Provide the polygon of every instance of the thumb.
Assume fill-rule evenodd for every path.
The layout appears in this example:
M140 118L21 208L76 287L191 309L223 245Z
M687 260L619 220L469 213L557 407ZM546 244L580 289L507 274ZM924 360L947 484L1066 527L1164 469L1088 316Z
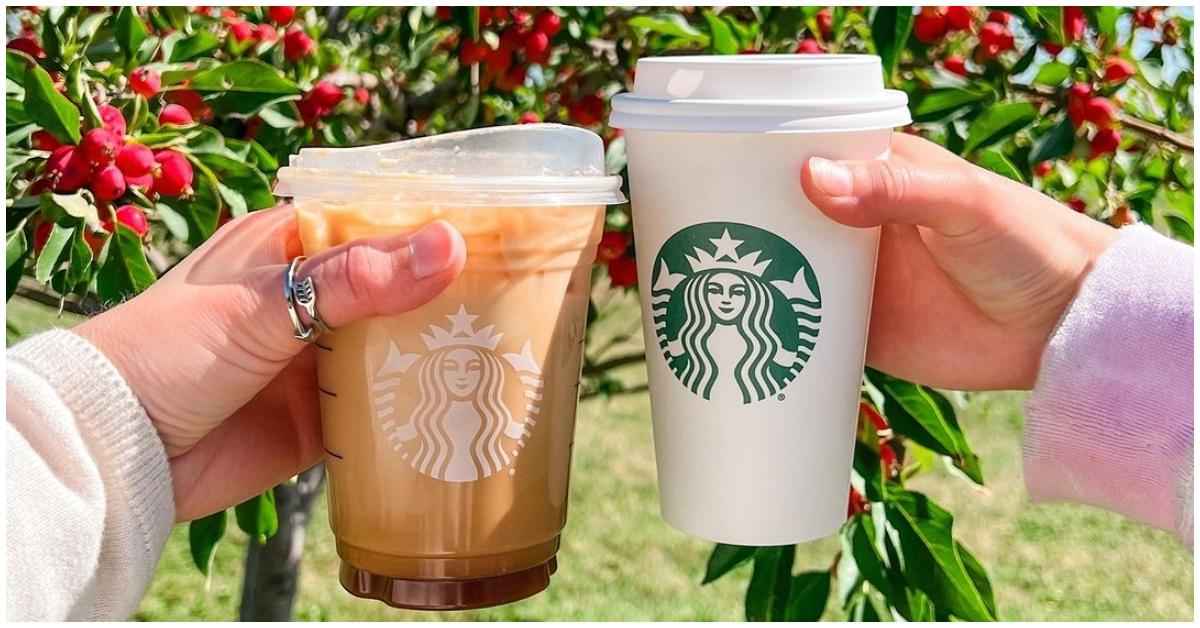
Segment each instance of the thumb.
M461 272L465 264L466 246L461 234L447 222L438 220L412 232L357 240L328 249L304 261L297 270L296 281L311 277L316 294L316 312L328 326L335 329L372 317L396 314L420 307L440 294ZM294 354L305 346L291 336L292 325L283 293L283 267L273 267L273 271L263 276L256 310L268 312L271 343L284 354ZM308 325L307 316L301 313L302 320Z
M964 163L963 167L925 166L895 160L836 161L812 156L802 167L801 180L804 191L811 202L830 218L842 224L855 227L871 227L889 223L904 223L924 226L949 236L969 232L979 225L989 205L986 181Z

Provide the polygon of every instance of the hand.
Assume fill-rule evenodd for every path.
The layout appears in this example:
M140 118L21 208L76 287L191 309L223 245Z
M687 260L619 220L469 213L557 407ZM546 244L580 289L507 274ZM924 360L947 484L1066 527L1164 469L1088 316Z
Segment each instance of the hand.
M76 328L113 362L138 397L163 440L172 471L177 521L192 520L238 503L318 462L322 449L313 347L294 338L283 294L283 278L287 262L301 252L293 209L287 205L233 220L144 293ZM437 221L415 232L352 242L317 254L299 266L298 277L312 277L318 296L318 313L334 329L366 318L411 310L431 300L457 277L465 263L465 242L448 223Z
M853 227L883 226L879 254L866 362L890 374L936 387L962 390L1029 389L1035 383L1042 353L1051 334L1095 260L1117 236L1116 231L1070 209L1028 187L975 166L928 141L908 135L895 134L889 161L831 161L812 157L801 170L802 185L810 200L831 219Z

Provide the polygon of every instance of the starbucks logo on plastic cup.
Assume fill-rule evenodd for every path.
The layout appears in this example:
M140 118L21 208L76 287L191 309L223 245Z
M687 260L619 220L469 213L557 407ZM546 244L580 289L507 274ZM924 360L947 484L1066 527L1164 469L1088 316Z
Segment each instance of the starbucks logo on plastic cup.
M805 256L785 239L757 227L731 222L711 222L689 226L672 235L659 250L652 272L651 297L655 335L663 355L674 374L687 389L705 399L735 399L747 404L778 395L804 368L816 347L821 321L821 299L817 276Z
M447 315L449 326L430 325L420 336L423 352L405 353L391 340L384 360L373 367L371 406L376 420L395 452L417 471L432 478L450 482L467 482L483 479L505 470L514 475L514 465L532 432L541 407L543 383L541 369L533 355L530 341L525 340L518 351L504 352L505 336L491 325L476 327L478 317L460 305L456 313ZM523 406L514 408L507 403L519 387Z

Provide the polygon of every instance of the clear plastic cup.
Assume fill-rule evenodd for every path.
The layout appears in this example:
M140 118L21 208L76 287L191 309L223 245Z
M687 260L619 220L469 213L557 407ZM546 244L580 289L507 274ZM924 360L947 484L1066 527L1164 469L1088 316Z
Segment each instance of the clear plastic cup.
M601 138L587 131L560 125L525 125L468 131L362 148L301 150L280 173L277 193L293 199L306 255L363 237L414 230L435 219L446 219L465 236L468 257L463 274L433 301L416 310L346 326L318 339L317 361L332 526L342 563L340 581L350 593L410 609L463 609L495 605L527 597L547 587L565 518L569 468L592 262L602 227L605 204L622 201L619 177L606 176Z

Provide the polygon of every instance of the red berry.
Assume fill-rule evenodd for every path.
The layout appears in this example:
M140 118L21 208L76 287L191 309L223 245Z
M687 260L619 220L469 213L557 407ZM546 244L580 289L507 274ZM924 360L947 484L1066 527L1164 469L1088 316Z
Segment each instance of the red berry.
M511 53L501 48L487 52L484 62L488 70L498 74L506 71L511 67L512 61Z
M880 458L886 476L890 477L892 473L892 470L897 461L897 457L893 448L887 443L882 443L880 446Z
M627 256L623 256L608 261L607 268L612 286L617 287L629 287L637 284L637 274L636 263L633 258Z
M560 31L562 23L561 19L554 11L546 9L540 12L535 16L534 26L535 30L544 34L548 37L553 37Z
M949 25L944 15L934 7L925 7L915 19L913 25L913 34L915 38L924 43L931 44L938 42L946 35L949 29Z
M126 204L116 209L115 214L116 222L131 229L140 237L145 237L148 232L149 228L147 219L142 209L136 205ZM110 232L115 232L111 216L104 221L104 229Z
M1138 9L1140 10L1135 10L1133 18L1135 26L1150 29L1154 29L1157 24L1157 19L1153 9L1145 10Z
M1109 99L1102 97L1094 97L1085 102L1083 111L1084 119L1091 122L1101 129L1109 127L1117 117L1117 110L1115 105Z
M43 249L48 240L53 228L54 223L48 220L43 220L36 225L34 232L34 251L38 253Z
M604 112L604 101L599 97L595 95L589 95L582 98L579 102L570 104L568 110L571 119L583 126L589 126L597 123L602 120Z
M120 169L113 164L100 167L94 171L90 179L89 186L96 200L104 202L112 201L124 195L126 188L126 181Z
M123 138L126 132L126 122L120 110L109 104L99 106L99 111L103 128L107 129L119 137Z
M1121 139L1120 133L1116 129L1108 128L1103 128L1091 140L1090 158L1094 159L1103 155L1115 153L1119 146Z
M989 59L995 57L1004 52L1015 48L1014 38L1010 30L1003 24L994 21L990 21L981 28L979 35L979 40L982 47L984 57Z
M153 191L166 196L177 196L190 193L194 175L192 166L185 156L178 152L169 149L155 152L155 159L158 163L159 168L154 178Z
M1164 22L1162 29L1162 44L1173 46L1178 42L1178 27L1175 22L1173 20Z
M272 6L268 8L268 16L270 21L278 25L285 25L289 23L293 20L296 10L294 6Z
M45 53L33 37L18 37L13 39L6 44L6 48L23 52L34 58L45 58Z
M447 6L437 6L436 9L436 16L439 21L446 22L451 20L453 16L452 12L451 7Z
M1075 211L1079 213L1086 213L1087 207L1085 201L1076 197L1072 197L1068 202L1068 205Z
M364 87L357 87L354 92L354 99L359 103L364 105L368 103L370 96L370 92Z
M530 111L526 111L521 114L518 120L518 124L531 124L541 122L541 117L537 113Z
M33 133L31 137L31 144L34 149L38 150L53 151L63 145L52 134L45 130L40 130Z
M90 161L84 157L82 150L77 150L73 147L62 147L70 150L66 155L66 162L62 165L54 186L54 191L62 193L74 192L86 184L91 176L93 167ZM52 154L52 161L55 156Z
M544 33L539 31L535 31L526 38L524 46L525 55L530 63L544 64L549 60L550 46L549 37Z
M1049 160L1036 163L1034 166L1033 171L1036 176L1044 178L1053 168L1053 164Z
M45 173L52 178L59 176L65 170L66 166L73 157L76 151L76 147L68 145L62 145L52 150L51 154L48 158L45 165Z
M148 99L153 97L161 90L161 77L157 71L144 67L139 67L132 72L129 76L129 83L130 87L134 92L139 94Z
M241 43L253 40L256 33L256 27L245 20L239 20L229 23L229 32L234 41Z
M193 124L194 120L187 108L177 104L168 104L163 107L158 117L159 125L174 125L183 126Z
M123 145L122 138L115 133L105 128L94 128L84 133L79 145L82 155L92 164L108 164L114 161L117 153Z
M189 89L179 89L166 92L166 98L169 102L180 105L186 109L194 120L204 120L209 118L212 114L212 110L208 107L203 98L199 93Z
M107 240L108 236L107 234L102 232L98 234L92 232L91 228L85 228L83 232L84 239L95 256L99 255Z
M524 84L526 77L526 67L514 66L507 71L503 77L497 81L497 86L501 89L507 91L512 91L518 88Z
M796 53L805 54L819 54L825 52L821 44L812 38L806 38L800 42L799 42L795 50Z
M138 188L145 192L147 192L152 187L154 182L153 175L150 171L145 174L137 176L124 175L127 188Z
M945 16L950 29L956 31L967 30L971 28L974 18L973 7L961 6L949 6L945 8Z
M523 47L526 39L532 32L522 28L514 24L505 29L500 36L498 49L511 53Z
M1056 57L1063 50L1063 46L1050 41L1043 41L1039 44L1047 53L1054 57Z
M1123 205L1117 208L1109 219L1109 224L1118 228L1137 222L1136 214L1130 211L1129 206Z
M344 98L344 94L342 90L330 80L323 80L316 83L313 87L310 93L316 102L322 107L328 110L333 110Z
M597 261L601 263L606 263L621 257L625 255L628 249L630 239L628 233L615 231L608 231L603 234L598 245L597 256Z
M462 42L459 51L459 61L464 65L474 65L480 63L488 55L488 48L480 42L472 40L466 40Z
M943 59L943 65L946 69L946 70L958 75L965 77L969 77L969 72L966 67L964 58L958 55L951 55Z
M292 62L297 62L304 58L313 54L316 49L316 45L309 35L299 28L293 28L287 32L284 38L284 52L286 59Z
M1063 7L1063 31L1066 42L1072 43L1082 38L1087 26L1087 19L1081 7Z
M1085 103L1092 95L1093 91L1091 85L1084 83L1074 83L1068 90L1067 98L1068 104L1075 105L1079 105Z
M260 42L275 42L278 38L278 33L274 27L266 23L261 23L255 28L254 39Z
M1111 57L1105 60L1105 66L1104 81L1111 83L1122 83L1135 74L1136 70L1131 62L1117 57Z
M996 23L1007 26L1011 20L1011 16L1009 13L1001 11L990 11L985 21L992 23Z
M815 20L822 40L826 41L830 41L833 35L832 16L832 11L828 8L823 8L816 13Z
M847 512L847 518L851 518L868 510L869 510L869 504L865 499L855 488L851 487L849 493Z

